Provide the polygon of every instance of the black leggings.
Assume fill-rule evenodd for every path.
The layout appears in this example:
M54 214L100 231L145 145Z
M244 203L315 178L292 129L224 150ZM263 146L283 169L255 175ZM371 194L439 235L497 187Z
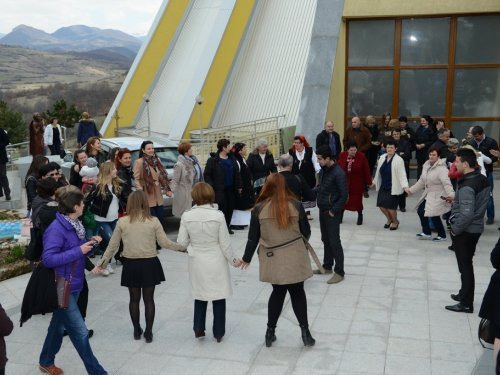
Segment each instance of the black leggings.
M140 327L140 312L139 305L141 298L141 291L145 307L146 330L152 330L155 314L155 310L154 295L155 287L151 287L149 288L129 288L130 299L129 306L129 310L131 318L134 328Z
M303 327L308 327L307 306L307 301L303 281L295 284L278 285L272 283L273 291L270 296L268 304L268 328L276 328L277 322L282 311L287 291L290 293L292 307L299 323Z

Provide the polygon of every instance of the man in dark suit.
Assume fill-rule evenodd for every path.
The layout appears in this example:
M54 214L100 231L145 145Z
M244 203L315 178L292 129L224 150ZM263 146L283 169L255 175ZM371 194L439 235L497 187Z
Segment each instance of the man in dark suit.
M338 159L339 155L342 150L341 147L340 138L338 133L334 131L334 125L332 121L326 121L324 126L324 130L317 135L316 142L316 150L320 147L325 145L330 147L332 154L333 158Z
M278 162L278 166L281 174L285 177L287 185L290 189L296 196L299 201L303 201L310 202L316 200L316 194L312 190L301 174L292 174L293 162L293 157L288 154L284 154L279 157Z
M7 155L6 148L10 143L10 141L7 134L4 130L0 128L0 197L3 197L5 193L6 200L11 200L11 191L9 186L9 182L7 176L7 165L8 159Z

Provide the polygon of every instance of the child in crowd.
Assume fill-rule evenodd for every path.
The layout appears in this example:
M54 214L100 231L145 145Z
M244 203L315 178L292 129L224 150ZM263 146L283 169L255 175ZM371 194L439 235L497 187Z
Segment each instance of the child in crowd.
M88 207L83 214L82 223L84 227L86 232L85 236L87 241L91 240L93 236L98 236L99 232L96 221L95 222L94 214L90 211L90 207ZM91 185L86 185L83 190L84 197L87 197L92 187ZM98 250L89 257L94 258L96 253L97 255L103 254L103 250Z
M82 178L82 193L83 191L84 187L93 185L97 180L97 179L99 172L99 168L98 163L95 158L89 157L85 166L82 167L79 173Z

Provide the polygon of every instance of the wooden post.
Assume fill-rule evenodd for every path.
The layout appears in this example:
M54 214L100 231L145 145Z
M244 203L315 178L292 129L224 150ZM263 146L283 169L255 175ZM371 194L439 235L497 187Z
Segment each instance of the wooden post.
M115 109L115 113L113 117L111 118L114 118L116 122L115 133L115 137L119 137L119 119L121 118L123 118L118 115L118 111L116 110Z

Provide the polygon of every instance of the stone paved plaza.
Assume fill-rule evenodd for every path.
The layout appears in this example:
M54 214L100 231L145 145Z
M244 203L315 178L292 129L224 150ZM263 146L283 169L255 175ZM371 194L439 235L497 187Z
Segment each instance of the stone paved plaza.
M300 332L288 298L276 331L277 339L272 348L265 348L264 341L267 318L267 301L272 288L258 280L258 262L256 257L248 270L232 269L233 297L227 300L226 334L221 344L217 344L211 333L211 309L207 321L207 337L197 340L192 332L193 302L189 293L187 265L187 255L162 249L160 257L167 280L156 289L156 314L153 343L147 345L144 340L135 341L128 311L128 290L120 285L121 265L108 277L88 275L90 289L87 326L96 332L90 341L95 354L109 374L267 374L350 374L413 374L454 375L471 374L484 351L477 340L478 311L492 272L489 255L499 236L498 223L487 227L480 240L474 261L476 278L475 314L450 313L444 309L445 305L454 304L449 295L458 291L460 282L454 253L446 248L452 241L437 243L416 240L414 236L420 232L418 216L412 209L418 200L417 195L408 198L407 213L399 213L400 229L392 232L382 228L386 220L376 206L376 194L372 188L369 199L365 199L364 225L356 226L356 214L347 212L340 230L345 253L346 280L337 285L326 285L328 276L315 276L305 283L308 300L309 324L317 345L306 348L302 344ZM14 332L6 338L8 355L7 374L39 374L38 359L51 316L35 316L19 329L20 305L29 274L0 283L0 300L15 324ZM67 336L55 363L69 375L86 374L85 368ZM311 243L321 258L323 253L320 237L318 215L316 211L312 225ZM235 254L242 256L246 242L247 231L238 231L231 238ZM170 238L176 239L178 220L168 219L167 230ZM499 203L500 194L495 194Z

